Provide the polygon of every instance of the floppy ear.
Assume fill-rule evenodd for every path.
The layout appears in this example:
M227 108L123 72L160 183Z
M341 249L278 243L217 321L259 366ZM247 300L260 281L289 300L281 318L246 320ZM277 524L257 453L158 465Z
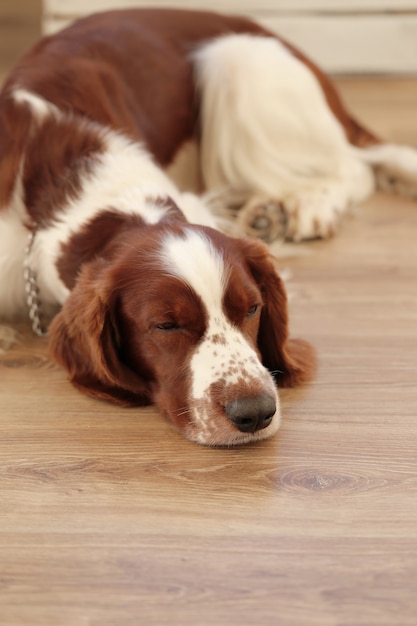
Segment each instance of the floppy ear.
M273 374L278 386L283 387L294 386L311 378L316 368L316 362L315 351L307 341L300 339L288 339L288 312L286 291L284 285L275 268L273 259L266 245L259 241L253 240L246 240L246 258L252 274L261 290L265 302L262 310L258 335L258 347L261 353L263 363Z
M76 387L91 396L111 401L124 406L135 406L149 404L149 391L145 380L121 362L119 354L119 333L116 321L116 296L113 291L111 278L103 260L97 260L85 266L59 314L54 318L49 328L49 351L54 360L68 371L70 380Z

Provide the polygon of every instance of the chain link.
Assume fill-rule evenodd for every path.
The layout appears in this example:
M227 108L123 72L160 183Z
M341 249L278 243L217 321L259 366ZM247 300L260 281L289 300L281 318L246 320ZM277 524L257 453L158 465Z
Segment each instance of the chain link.
M31 269L30 264L30 257L32 250L35 235L35 231L32 231L29 235L27 245L25 251L25 257L23 267L23 275L25 284L26 300L29 312L29 317L32 323L32 329L35 334L41 337L45 336L47 332L42 322L41 303L39 295L39 290L36 272Z

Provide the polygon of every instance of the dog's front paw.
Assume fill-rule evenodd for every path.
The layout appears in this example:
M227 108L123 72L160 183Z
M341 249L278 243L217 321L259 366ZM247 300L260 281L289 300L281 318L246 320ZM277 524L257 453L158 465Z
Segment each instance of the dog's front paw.
M268 243L286 237L287 221L287 216L283 206L279 201L262 195L258 195L251 198L240 210L238 216L238 221L242 230L246 235L259 238Z
M328 238L334 235L338 227L341 216L349 206L348 196L340 189L323 189L301 191L285 198L283 204L287 217L286 240L297 241L321 238Z

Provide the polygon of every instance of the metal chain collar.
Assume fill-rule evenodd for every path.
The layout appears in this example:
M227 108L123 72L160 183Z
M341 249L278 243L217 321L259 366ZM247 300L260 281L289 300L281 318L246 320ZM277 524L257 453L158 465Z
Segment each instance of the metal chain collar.
M25 285L26 300L29 312L29 317L32 323L32 331L38 336L42 337L46 335L47 331L44 326L42 321L41 302L39 295L39 289L37 281L37 276L35 271L31 269L30 260L35 234L35 230L32 230L29 235L27 245L25 249L25 256L23 266L23 274Z

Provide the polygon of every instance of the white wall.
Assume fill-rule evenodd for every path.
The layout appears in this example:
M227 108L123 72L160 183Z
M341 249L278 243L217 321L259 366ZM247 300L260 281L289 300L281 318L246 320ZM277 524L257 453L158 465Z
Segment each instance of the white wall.
M202 0L44 0L44 32L51 33L64 26L77 17L99 10L125 6L174 6L188 8L206 8L225 12L245 14L253 17L263 24L275 30L299 46L324 68L333 73L417 73L417 0Z

